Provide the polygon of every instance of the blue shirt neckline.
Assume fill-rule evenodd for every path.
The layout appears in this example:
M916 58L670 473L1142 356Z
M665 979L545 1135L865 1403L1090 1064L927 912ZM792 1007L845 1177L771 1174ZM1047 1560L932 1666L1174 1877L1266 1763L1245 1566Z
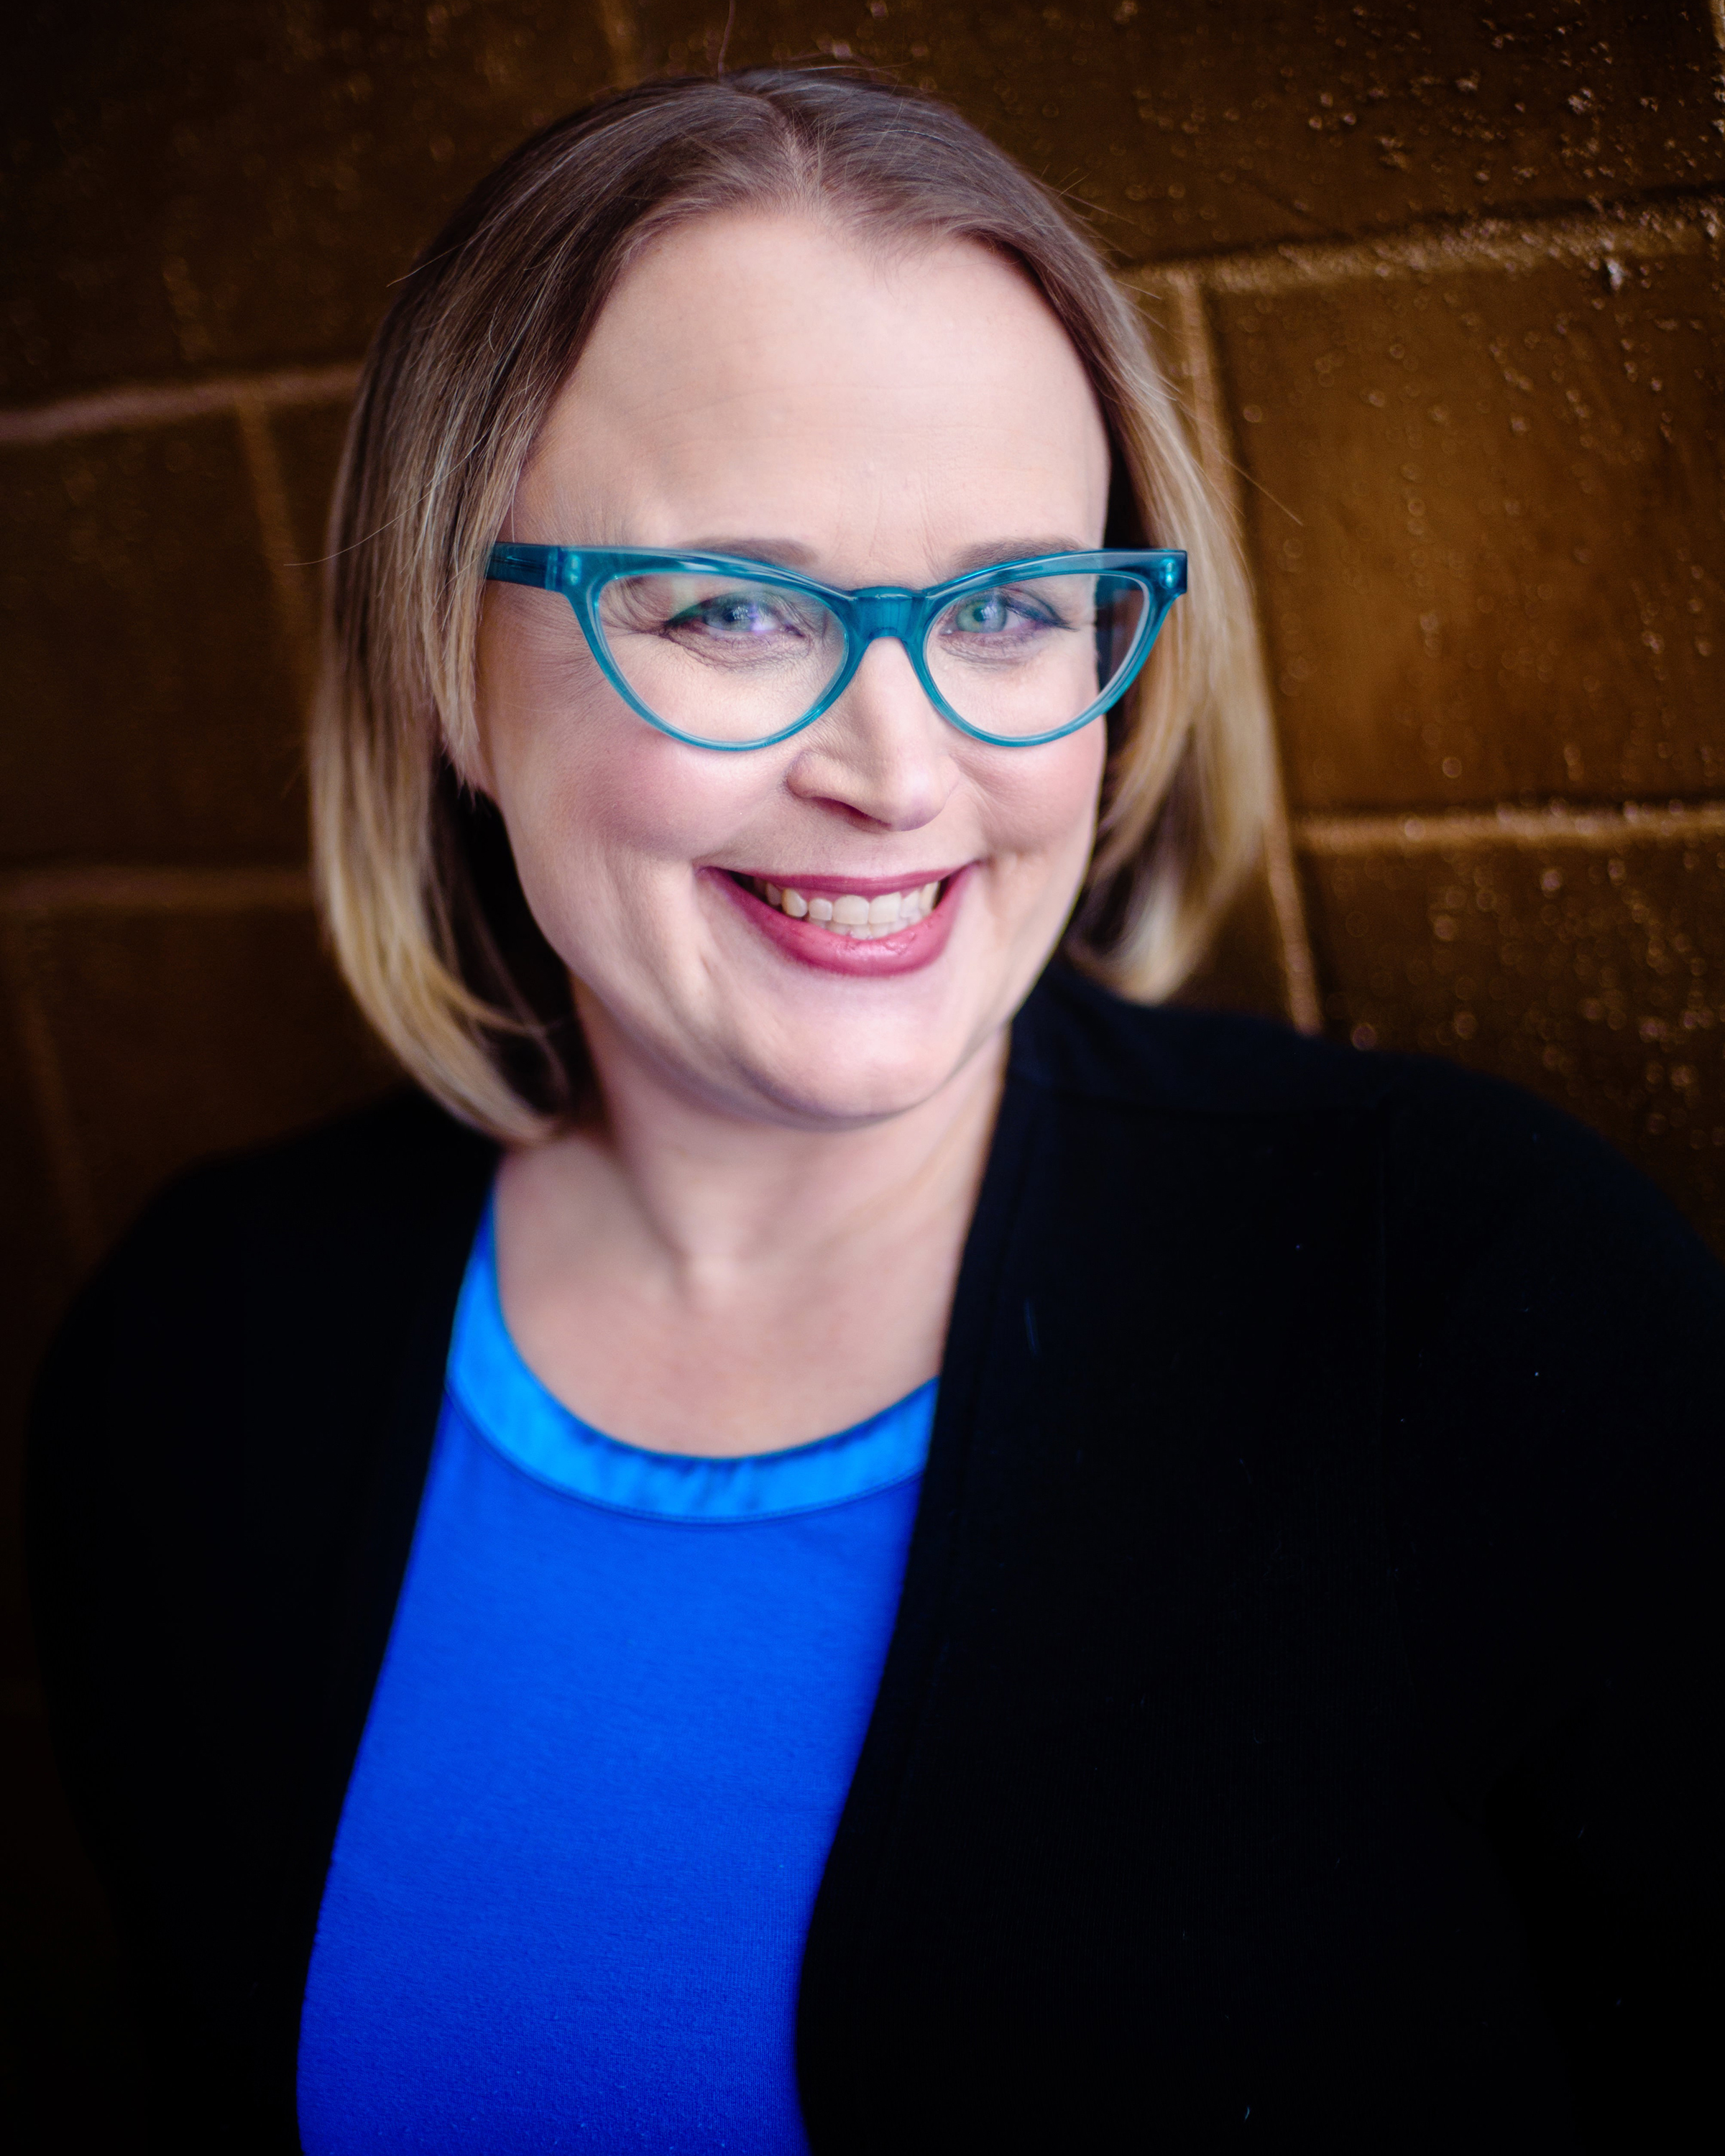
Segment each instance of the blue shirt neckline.
M719 1459L655 1452L614 1439L591 1427L558 1401L526 1364L507 1330L498 1291L493 1199L487 1204L460 1292L447 1364L447 1389L478 1433L517 1469L555 1490L604 1508L640 1517L701 1524L764 1521L819 1510L874 1494L920 1475L927 1460L937 1383L933 1379L868 1420L814 1442L777 1451Z

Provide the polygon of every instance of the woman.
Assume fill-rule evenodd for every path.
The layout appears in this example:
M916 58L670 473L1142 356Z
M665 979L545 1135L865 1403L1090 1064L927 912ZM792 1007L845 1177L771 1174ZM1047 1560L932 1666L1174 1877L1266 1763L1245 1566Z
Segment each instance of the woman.
M452 2150L1207 2147L1239 2134L1318 2148L1627 2146L1698 2086L1694 1969L1710 1855L1697 1656L1721 1278L1664 1205L1587 1137L1531 1101L1435 1066L1355 1057L1251 1023L1160 1010L1251 855L1263 774L1235 693L1245 595L1129 310L1051 196L942 107L844 75L650 85L547 129L475 192L403 287L366 371L332 529L330 647L313 749L318 878L347 978L420 1090L330 1130L187 1178L159 1201L83 1300L44 1382L33 1514L40 1628L69 1773L132 1945L152 2029L163 2146Z

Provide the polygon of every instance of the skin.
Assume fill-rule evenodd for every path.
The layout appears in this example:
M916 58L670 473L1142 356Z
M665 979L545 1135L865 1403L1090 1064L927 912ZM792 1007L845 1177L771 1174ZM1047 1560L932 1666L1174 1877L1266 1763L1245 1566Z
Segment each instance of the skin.
M1008 1022L1058 939L1088 863L1106 745L1101 723L1034 749L973 742L929 706L899 645L876 641L847 694L814 727L777 747L726 756L664 737L626 709L593 666L567 604L556 595L491 584L480 633L479 784L499 803L534 916L568 968L598 1081L598 1106L580 1129L507 1157L498 1186L499 1269L506 1318L527 1363L575 1413L618 1438L661 1450L728 1456L808 1441L872 1414L937 1373L957 1265L998 1106ZM778 561L838 585L929 584L987 560L1101 543L1110 470L1106 431L1082 365L1046 305L1019 271L969 242L886 256L809 217L757 213L707 217L660 241L623 280L548 419L504 536L533 542L698 548ZM860 980L821 971L775 947L727 886L727 872L914 882L965 869L944 949L922 969Z

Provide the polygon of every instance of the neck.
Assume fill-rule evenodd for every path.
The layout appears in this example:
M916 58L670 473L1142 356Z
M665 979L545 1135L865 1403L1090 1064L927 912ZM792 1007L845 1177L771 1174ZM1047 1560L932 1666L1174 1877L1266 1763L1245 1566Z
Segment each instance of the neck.
M871 1246L928 1234L953 1218L968 1224L991 1135L1005 1067L1006 1029L989 1038L932 1096L904 1111L861 1125L821 1130L751 1116L689 1096L632 1050L598 1015L586 1028L598 1083L599 1109L587 1126L544 1149L557 1183L579 1183L586 1211L603 1189L604 1224L588 1215L613 1249L619 1231L668 1286L699 1301L775 1273L795 1279L866 1256Z
M567 1405L609 1434L662 1450L724 1454L770 1450L850 1426L937 1373L960 1258L986 1158L1004 1072L1007 1029L999 1027L929 1099L870 1123L823 1131L755 1118L690 1097L597 1021L586 1027L602 1105L587 1127L506 1159L498 1191L499 1270L506 1317L529 1364Z

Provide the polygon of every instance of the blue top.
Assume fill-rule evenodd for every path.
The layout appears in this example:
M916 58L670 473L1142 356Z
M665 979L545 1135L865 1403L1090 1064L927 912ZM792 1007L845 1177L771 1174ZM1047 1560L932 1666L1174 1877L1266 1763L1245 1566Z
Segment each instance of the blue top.
M562 1409L521 1362L502 1322L489 1212L470 1255L449 1352L445 1398L405 1579L336 1840L303 2005L299 2061L299 2126L307 2156L395 2149L495 2156L565 2149L803 2154L793 2031L802 1948L820 1876L872 1707L892 1626L932 1417L933 1383L855 1429L794 1450L727 1460L656 1455L607 1439Z

